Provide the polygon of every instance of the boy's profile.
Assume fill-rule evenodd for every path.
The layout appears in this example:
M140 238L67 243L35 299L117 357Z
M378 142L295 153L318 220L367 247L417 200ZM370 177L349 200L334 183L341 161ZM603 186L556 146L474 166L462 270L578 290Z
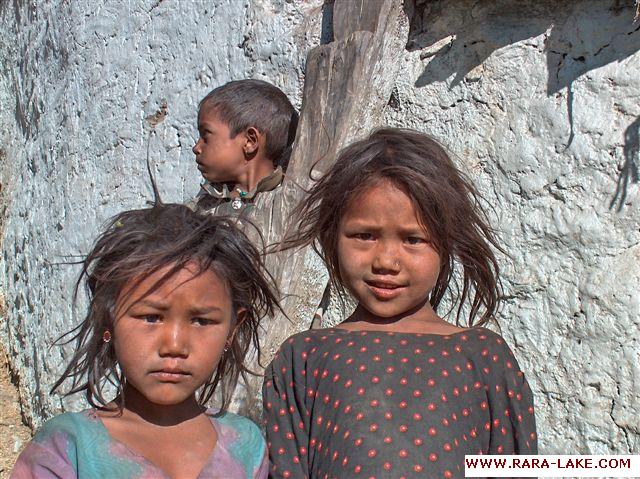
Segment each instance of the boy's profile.
M226 214L242 209L247 202L252 202L258 193L274 190L281 184L289 159L298 121L298 114L285 94L275 86L260 80L247 79L227 83L211 91L199 104L198 121L199 139L193 148L198 169L206 181L196 199L197 210Z

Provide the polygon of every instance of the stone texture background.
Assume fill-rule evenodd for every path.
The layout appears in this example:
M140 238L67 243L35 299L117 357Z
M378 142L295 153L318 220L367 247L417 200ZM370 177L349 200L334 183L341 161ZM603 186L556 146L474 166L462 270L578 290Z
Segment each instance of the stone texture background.
M62 349L50 347L53 341L80 320L82 311L71 311L72 285L79 268L61 264L87 252L102 222L121 209L143 206L152 196L145 164L148 141L164 201L182 201L195 196L201 179L191 149L197 138L196 119L198 101L213 88L228 81L247 77L264 78L281 87L299 108L305 55L310 45L319 44L321 13L320 2L251 1L112 1L101 7L94 1L17 1L0 3L0 55L3 66L0 83L0 142L3 206L2 291L6 299L1 335L19 378L25 414L36 425L63 406L59 398L47 393L65 358ZM154 129L149 120L166 104L167 115Z
M506 302L499 321L535 391L542 451L549 453L638 453L640 446L640 209L638 185L640 106L640 22L633 23L634 0L530 1L413 0L404 3L412 26L395 88L383 115L372 122L413 127L438 137L481 190L493 212L492 219L512 258L503 258ZM321 41L324 2L283 0L186 2L110 0L105 7L86 0L42 2L16 0L0 4L0 209L3 269L0 335L18 379L24 414L35 426L62 407L79 407L79 401L64 402L47 392L66 357L63 349L49 347L52 341L81 318L71 307L71 290L77 268L59 264L86 252L101 223L120 209L142 206L151 196L145 169L147 142L165 200L183 201L195 194L199 180L190 149L196 138L195 119L197 102L210 89L229 80L247 77L264 78L278 85L300 106L306 52ZM167 115L153 130L149 119L166 104Z
M501 0L493 2L456 1L416 2L404 67L384 118L389 124L410 126L431 133L458 156L460 166L471 176L494 211L494 223L512 259L503 258L506 304L498 319L535 392L542 450L549 453L596 453L640 451L640 200L638 184L638 128L640 124L640 22L633 23L634 1L522 2ZM625 174L630 178L624 193Z

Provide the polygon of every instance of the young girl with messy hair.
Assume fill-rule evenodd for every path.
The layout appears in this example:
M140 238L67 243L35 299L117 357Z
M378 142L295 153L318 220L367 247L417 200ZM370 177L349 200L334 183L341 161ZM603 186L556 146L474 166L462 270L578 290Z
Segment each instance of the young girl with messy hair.
M242 232L225 218L196 214L184 205L158 205L151 208L124 212L113 218L86 258L75 291L85 279L90 305L84 321L71 333L77 347L69 364L52 390L58 390L68 379L72 384L67 394L84 392L92 409L59 415L47 422L21 454L11 476L15 478L158 478L167 477L232 478L266 478L268 466L265 443L258 428L248 419L223 411L238 377L248 372L244 360L250 347L259 350L258 325L263 316L272 315L279 306L272 280L264 268L259 253ZM222 398L221 412L204 407L219 386ZM115 387L115 397L108 399L104 389L108 383Z
M291 248L312 244L327 265L331 282L340 291L347 290L358 302L356 310L337 327L304 331L285 341L266 373L263 391L272 476L287 478L332 478L371 477L438 478L464 477L465 454L536 454L537 443L531 390L503 338L482 326L492 320L499 303L499 268L492 249L500 249L478 200L476 190L451 161L444 149L428 136L415 131L386 128L344 149L329 172L317 183L295 212L292 231L297 231L284 240L284 247ZM448 292L456 303L455 326L438 315L438 309ZM453 275L456 270L461 274L459 283Z

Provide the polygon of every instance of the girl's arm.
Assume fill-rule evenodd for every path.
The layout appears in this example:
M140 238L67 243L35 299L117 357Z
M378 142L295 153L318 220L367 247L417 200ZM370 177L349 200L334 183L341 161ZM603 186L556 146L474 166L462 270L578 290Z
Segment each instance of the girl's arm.
M265 379L263 387L263 395L267 442L271 464L271 478L291 478L299 479L308 478L310 473L307 453L309 445L308 424L308 415L305 405L305 389L303 380L296 381L293 371L296 371L293 359L295 355L292 350L290 339L283 345L265 373Z
M537 436L532 392L512 352L501 337L496 337L498 347L487 366L492 371L485 384L490 385L487 394L489 398L491 414L489 454L537 454Z
M263 456L262 461L260 465L256 471L254 475L254 479L267 479L269 472L269 460L268 451L266 447L265 447Z
M46 438L36 436L26 447L18 458L9 479L69 479L77 477L76 471L70 461L66 453L66 448L62 447L66 441L62 438L57 438L53 436Z

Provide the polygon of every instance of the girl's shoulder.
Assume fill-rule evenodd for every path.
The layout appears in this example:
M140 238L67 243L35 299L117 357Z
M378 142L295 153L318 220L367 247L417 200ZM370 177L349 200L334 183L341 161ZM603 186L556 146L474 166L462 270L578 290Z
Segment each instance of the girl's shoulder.
M260 428L250 419L241 415L226 411L222 413L214 409L208 409L206 413L222 432L231 431L239 438L250 441L262 438L262 434Z
M339 328L323 328L321 329L311 329L302 331L292 335L281 344L272 361L271 365L281 360L289 360L292 355L296 355L300 353L315 347L319 347L324 344L330 344L336 341L341 341L340 336L341 336Z
M480 360L493 363L499 363L505 365L508 369L512 369L512 364L517 367L517 363L513 352L507 341L503 336L486 328L480 327L478 328L473 328L471 333L468 332L462 335L468 337L468 354L472 354Z
M221 413L213 409L208 409L207 414L214 424L218 435L218 444L224 448L232 457L235 462L248 468L247 470L254 471L259 469L267 456L266 447L266 443L260 429L253 421L246 417L229 412Z
M101 433L103 429L92 409L79 412L68 412L55 416L44 423L32 440L38 442L42 442L50 440L55 436L64 436L74 438L81 440L87 436L91 437Z
M474 327L449 336L451 338L458 339L463 343L469 346L476 346L483 349L496 350L510 350L508 343L501 334L484 327Z
M45 423L21 453L13 469L12 478L64 477L69 478L82 476L87 479L107 477L139 477L139 465L124 458L113 457L110 453L110 439L106 430L93 411L89 410L77 413L65 413L54 417Z

